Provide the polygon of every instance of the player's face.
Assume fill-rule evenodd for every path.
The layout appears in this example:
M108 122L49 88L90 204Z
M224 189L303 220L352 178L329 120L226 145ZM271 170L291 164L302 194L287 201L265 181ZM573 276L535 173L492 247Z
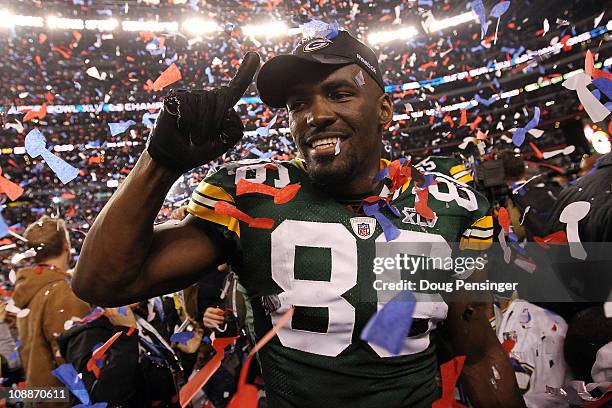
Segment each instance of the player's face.
M372 78L363 71L364 84L360 86L354 77L362 70L357 64L337 68L326 66L322 66L307 75L302 82L291 89L287 104L291 134L305 162L310 177L314 182L339 193L363 193L371 190L371 180L378 170L381 151L381 140L383 127L392 119L392 107L389 97L385 95ZM337 155L338 140L341 145Z

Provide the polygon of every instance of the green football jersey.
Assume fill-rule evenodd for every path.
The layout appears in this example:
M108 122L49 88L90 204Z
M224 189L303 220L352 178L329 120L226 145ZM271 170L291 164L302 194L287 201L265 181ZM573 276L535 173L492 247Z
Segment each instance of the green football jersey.
M193 194L188 209L191 214L211 222L215 229L210 235L224 248L231 248L228 257L242 284L246 288L253 312L255 335L261 339L291 306L295 307L293 317L259 353L269 407L282 407L429 407L439 396L434 380L437 369L435 350L431 337L437 323L445 319L448 308L441 297L427 297L428 301L417 301L414 318L421 331L409 334L399 356L390 355L386 350L361 340L359 335L369 319L389 298L379 299L383 292L375 290L375 281L381 277L372 271L374 260L378 255L376 242L386 242L383 231L374 218L357 215L345 202L339 202L315 188L309 179L301 161L275 162L264 160L248 160L228 164L209 174ZM402 214L398 218L385 208L380 211L400 230L400 236L392 242L461 242L462 248L481 249L492 242L492 221L487 200L469 187L444 174L433 172L437 184L430 185L428 205L436 214L433 220L422 219L414 209L415 199L411 180L393 194L392 203ZM275 204L272 196L261 192L237 193L237 183L242 180L279 189L295 183L301 186L294 198L284 204ZM272 228L252 228L248 222L255 218L273 219ZM230 204L239 212L230 213L214 210L220 200ZM400 276L390 276L389 281L399 280ZM386 185L380 195L390 193Z
M415 165L416 168L424 172L437 172L449 175L459 182L473 186L474 181L472 173L470 170L466 169L465 165L457 158L449 156L429 156Z

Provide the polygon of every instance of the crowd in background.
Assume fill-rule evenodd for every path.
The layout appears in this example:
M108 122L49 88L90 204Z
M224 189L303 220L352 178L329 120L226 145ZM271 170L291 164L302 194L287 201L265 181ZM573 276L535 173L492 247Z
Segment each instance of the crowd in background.
M262 13L298 27L314 18L337 23L363 40L373 31L421 20L429 11L438 16L461 12L451 1L419 2L409 0L367 1L194 1L128 2L120 7L96 4L87 0L74 0L53 8L62 17L94 18L135 16L165 21L200 15L221 22L224 31L195 39L176 33L131 33L13 28L0 35L0 93L3 110L0 132L0 165L3 176L24 187L24 194L13 202L3 197L1 215L14 234L24 235L29 244L12 234L0 239L1 284L4 300L0 315L0 348L4 384L37 385L35 374L54 381L49 370L68 360L82 376L92 398L97 401L116 401L116 406L136 406L144 401L155 406L176 406L179 387L211 358L210 334L243 334L242 339L194 403L210 407L225 407L235 390L237 376L250 343L242 316L224 305L230 300L220 297L232 274L222 266L215 282L204 280L188 290L120 308L101 308L70 298L67 272L77 259L82 241L98 212L129 173L143 149L156 109L125 112L47 114L44 118L23 122L23 115L7 113L11 107L46 104L159 103L167 90L156 92L147 89L146 80L154 80L171 64L178 66L183 78L169 87L204 88L228 84L246 51L257 51L264 61L292 49L298 38L254 38L243 35L240 27L257 21ZM576 137L586 116L574 92L556 84L467 110L468 125L459 126L461 110L445 113L438 108L470 100L477 94L484 100L504 91L547 80L584 66L584 51L594 49L600 62L610 58L608 35L507 70L445 84L391 92L396 115L434 109L434 114L395 120L385 132L383 142L387 158L410 157L415 163L430 155L454 156L472 171L484 160L498 158L505 161L507 192L492 199L496 211L503 207L524 217L526 207L531 207L530 223L513 222L514 232L527 241L555 232L550 222L559 194L597 183L591 180L606 171L609 157L590 156L579 170L582 155L594 153L588 144ZM422 36L375 46L387 86L427 80L513 58L571 36L593 30L593 18L603 11L594 1L548 8L528 1L525 7L513 7L500 25L497 45L489 37L481 42L478 22ZM539 388L529 406L540 406L546 386L561 387L568 378L591 382L611 381L605 366L590 371L612 334L601 306L527 305L535 324L525 327L517 298L497 302L490 318L501 342L510 340L504 333L531 329L534 341L516 352L517 379L523 391ZM263 157L284 161L295 157L295 148L288 134L276 130L288 127L287 113L250 100L236 106L248 132L244 139L215 162L183 175L171 190L157 221L183 217L181 208L210 168L232 160ZM55 153L80 170L78 178L63 186L43 160L15 152L34 127L44 133L48 145L73 145L72 149ZM531 140L541 152L576 145L574 153L543 160L529 143L513 150L510 130L527 124L537 106L542 110L539 127L545 135ZM56 319L40 317L41 331L34 334L19 326L19 320L34 312L33 297L57 297L59 306L49 310ZM25 255L39 229L49 225L54 227L42 239L60 242L50 258L60 258L62 265ZM542 173L545 191L534 189L532 201L508 191ZM11 3L13 13L41 14L49 2L23 1ZM27 366L41 338L49 344L46 368ZM479 152L476 146L458 147L477 130L487 133L485 152ZM92 361L92 352L118 332L122 333L100 362ZM121 134L111 135L108 124L132 119L137 123ZM51 279L34 285L48 285L50 293L22 291L43 275ZM195 333L186 341L171 339L178 332ZM96 79L85 72L94 66L106 79ZM540 332L552 326L556 329L544 342ZM549 361L534 357L545 345ZM551 23L550 32L542 34L543 16ZM255 86L251 85L244 97L257 97ZM250 378L257 383L257 365L251 369ZM539 205L542 219L531 217ZM64 224L69 237L62 241ZM68 313L68 303L78 311ZM605 232L598 239L611 240ZM122 141L133 145L112 146Z

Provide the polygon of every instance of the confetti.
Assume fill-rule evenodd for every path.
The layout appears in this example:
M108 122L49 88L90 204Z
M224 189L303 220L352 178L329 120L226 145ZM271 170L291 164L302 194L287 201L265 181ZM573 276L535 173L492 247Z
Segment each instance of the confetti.
M183 332L175 333L170 337L170 341L175 343L179 343L187 346L187 342L195 336L195 332L191 331L185 331Z
M363 72L362 70L358 70L360 71L354 76L354 80L356 84L358 87L362 87L365 85L365 81L364 77Z
M491 105L499 99L497 95L493 95L492 97L488 99L485 99L481 98L477 93L476 95L475 93L474 98L479 104L482 104L488 107L489 106Z
M137 124L136 123L136 122L132 120L127 120L129 121L123 121L115 123L108 123L110 130L112 136L115 136L124 132L130 127Z
M96 378L99 378L101 365L104 366L99 362L103 363L105 357L105 353L120 336L123 332L115 332L104 344L97 348L96 348L91 357L86 364L87 370L93 372Z
M394 355L398 355L402 349L412 324L412 317L416 303L414 295L412 292L406 290L400 292L396 295L371 317L362 332L360 338L365 341L372 343L383 348Z
M467 119L467 110L463 109L461 112L460 122L458 127L461 127L467 124L468 120Z
M172 64L165 70L161 74L152 84L152 88L154 91L158 91L182 79L181 73L176 64Z
M252 228L270 229L273 228L275 221L270 218L253 218L249 216L232 205L223 201L217 201L215 205L215 212L219 214L228 215L238 220L246 223Z
M518 128L514 133L512 137L512 141L515 146L520 147L524 143L525 137L527 132L535 128L539 124L540 116L540 111L539 107L534 107L534 116L527 124L524 128Z
M440 366L440 371L442 383L442 394L441 398L432 404L432 408L465 408L465 406L454 400L454 394L456 385L464 365L466 357L464 356L458 356Z
M83 404L91 404L90 398L84 383L76 370L72 364L63 364L51 371L51 374L60 380L79 400Z
M87 74L92 77L99 80L105 80L107 77L106 71L101 74L100 73L96 67L91 67L86 70L86 72Z
M544 36L548 33L550 29L550 25L548 21L548 19L544 19L543 24L543 32L542 36Z
M488 29L488 25L485 12L484 6L482 0L475 0L468 3L468 6L471 7L478 17L479 22L481 26L481 39L485 39L484 38Z
M571 145L561 149L557 150L549 151L542 153L542 156L545 160L553 157L560 154L567 155L572 154L575 150L575 146Z
M30 156L35 157L41 156L57 176L63 184L66 184L78 176L79 170L75 168L57 156L46 149L46 141L42 133L36 129L31 130L25 138L25 149Z
M47 113L47 104L43 103L41 107L38 111L31 110L26 113L23 119L24 123L31 120L36 118L40 120L44 119Z
M340 154L341 139L339 138L338 138L336 143L334 155L337 156Z
M599 24L603 18L604 14L605 14L605 10L604 9L594 20L594 28L596 28Z
M300 189L302 185L298 184L291 184L279 189L274 187L259 183L255 183L242 179L236 184L236 194L241 195L253 193L258 193L273 196L275 204L284 204L292 200Z
M510 218L508 213L505 207L501 207L499 210L498 215L498 221L503 230L506 234L509 233L511 224Z
M377 204L365 205L363 207L364 212L367 216L371 216L375 218L383 230L387 243L396 239L400 236L400 232L398 228L388 219L380 212L380 208L378 202Z
M269 136L269 132L271 128L276 122L278 115L275 115L269 123L264 127L260 127L256 129L257 134L261 136L262 137L267 137Z
M24 191L24 189L18 185L14 183L2 175L2 170L0 167L0 193L3 193L7 195L11 201L14 201L22 195Z
M271 340L293 315L294 311L294 307L290 307L277 321L273 328L258 341L249 354L241 369L237 387L237 391L228 405L227 408L256 408L258 399L258 389L253 385L246 383L247 376L252 358L267 342Z
M496 44L499 25L500 20L502 15L507 11L510 5L510 1L502 1L502 2L495 5L492 9L490 15L490 17L497 18L497 23L494 38L494 44Z
M583 105L585 110L593 122L602 122L611 112L600 102L599 102L587 87L588 85L592 83L590 76L583 72L581 72L564 81L562 84L565 88L576 91L581 104Z
M570 246L570 253L573 258L584 260L587 256L587 253L581 243L579 235L578 222L586 217L591 207L590 203L586 201L579 201L568 204L562 211L559 217L561 222L566 224L566 230L567 240Z

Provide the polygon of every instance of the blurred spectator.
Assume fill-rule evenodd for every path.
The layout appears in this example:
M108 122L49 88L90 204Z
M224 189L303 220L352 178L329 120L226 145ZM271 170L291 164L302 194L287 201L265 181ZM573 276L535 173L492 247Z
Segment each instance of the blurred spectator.
M70 320L77 320L87 314L91 309L89 305L78 298L72 291L70 284L71 275L67 272L70 255L70 244L67 231L63 220L44 216L27 228L24 235L28 242L28 247L36 252L35 259L36 265L19 269L13 296L15 306L21 309L17 322L21 342L20 353L26 376L26 387L62 387L62 383L51 374L52 370L64 363L55 340L64 330L66 322Z
M62 355L82 374L84 382L91 397L94 402L107 402L109 407L178 407L178 392L187 380L179 356L164 337L146 318L148 313L147 302L119 308L106 308L102 316L83 324L77 324L59 337L58 341ZM93 351L118 332L122 333L107 351L102 365L98 374L87 369L87 365Z
M490 320L498 338L509 354L519 387L523 393L524 400L528 408L538 408L567 407L567 402L559 400L546 393L546 386L555 387L560 387L564 386L568 377L567 367L563 353L563 346L567 328L566 322L559 316L547 310L525 301L516 298L504 300L498 299L493 308L494 314Z

